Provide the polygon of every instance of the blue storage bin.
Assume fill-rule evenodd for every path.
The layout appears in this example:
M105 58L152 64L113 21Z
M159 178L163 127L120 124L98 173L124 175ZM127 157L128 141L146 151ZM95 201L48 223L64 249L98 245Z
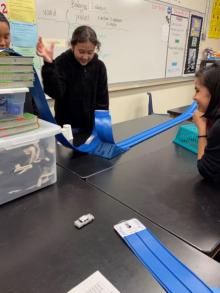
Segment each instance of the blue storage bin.
M197 154L198 152L198 130L195 124L194 123L190 123L190 124L181 125L178 130L177 134L173 142L179 145L192 152Z
M25 93L16 93L8 95L7 96L7 113L11 115L23 115L24 106L25 100Z

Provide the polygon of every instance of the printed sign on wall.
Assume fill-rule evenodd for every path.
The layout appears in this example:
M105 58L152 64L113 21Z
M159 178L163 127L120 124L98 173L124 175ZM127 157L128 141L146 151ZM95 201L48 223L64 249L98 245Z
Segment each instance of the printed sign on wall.
M190 31L188 41L187 53L186 58L184 74L186 74L195 73L198 56L200 39L202 27L203 18L199 16L193 15L191 15Z
M7 8L6 1L0 1L0 12L6 16L7 16L8 13Z
M215 0L213 4L212 12L211 17L209 31L208 37L211 38L220 38L220 0Z

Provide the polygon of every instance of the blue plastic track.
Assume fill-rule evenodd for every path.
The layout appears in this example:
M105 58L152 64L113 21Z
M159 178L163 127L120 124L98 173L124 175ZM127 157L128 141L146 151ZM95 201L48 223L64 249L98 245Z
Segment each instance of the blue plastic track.
M187 111L178 117L170 120L166 122L160 124L152 128L137 134L120 142L116 144L113 135L111 117L108 111L95 111L95 119L94 128L91 135L86 142L78 147L73 145L61 134L56 135L57 140L66 147L83 152L92 154L106 158L111 159L116 156L126 151L133 146L142 142L154 136L175 126L192 117L192 115L195 110L197 106L195 102L187 109ZM52 123L57 124L50 110L44 94L43 90L36 71L35 72L34 76L35 78L34 83L34 87L30 88L30 92L34 100L40 114L40 118ZM5 49L12 55L17 56L22 56L11 49Z
M144 230L134 233L128 236L124 236L123 239L130 248L142 263L151 273L154 277L167 292L174 293L190 293L188 292L197 293L208 293L219 292L219 289L212 289L206 284L195 274L179 260L146 228Z

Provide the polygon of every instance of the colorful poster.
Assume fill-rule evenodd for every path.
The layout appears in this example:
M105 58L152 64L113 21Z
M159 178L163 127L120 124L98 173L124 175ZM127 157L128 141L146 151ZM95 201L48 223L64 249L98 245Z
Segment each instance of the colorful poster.
M199 16L195 15L191 15L190 30L188 41L187 52L186 57L184 74L186 74L195 73L196 69L197 62L199 49L200 39L202 27L203 18Z
M193 17L192 20L191 25L190 36L198 38L200 35L201 30L202 26L202 18Z
M213 4L212 12L211 17L208 36L210 38L220 38L220 0L215 0Z
M34 48L36 46L37 40L37 29L36 24L31 24L16 22L11 22L11 28L12 42L13 46L22 47L30 47Z
M0 12L6 16L7 16L7 12L8 13L6 1L0 1Z
M166 68L166 77L170 77L181 76L183 72L184 60L184 55L187 39L187 31L189 20L189 14L188 17L184 17L177 15L173 15L172 13L171 17L170 26L169 38L168 47L167 61Z
M9 18L10 21L16 21L30 23L36 23L36 13L35 0L8 0L7 2L8 6L8 10Z

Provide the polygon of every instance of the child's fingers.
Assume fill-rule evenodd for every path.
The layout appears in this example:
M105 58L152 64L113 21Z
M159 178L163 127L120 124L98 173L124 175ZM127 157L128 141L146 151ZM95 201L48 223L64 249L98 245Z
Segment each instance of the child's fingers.
M36 50L36 54L40 57L43 57L43 54L41 52L37 51Z
M55 43L53 41L50 46L50 50L53 52L55 47Z
M37 45L38 44L42 44L43 46L43 41L41 35L38 39Z

